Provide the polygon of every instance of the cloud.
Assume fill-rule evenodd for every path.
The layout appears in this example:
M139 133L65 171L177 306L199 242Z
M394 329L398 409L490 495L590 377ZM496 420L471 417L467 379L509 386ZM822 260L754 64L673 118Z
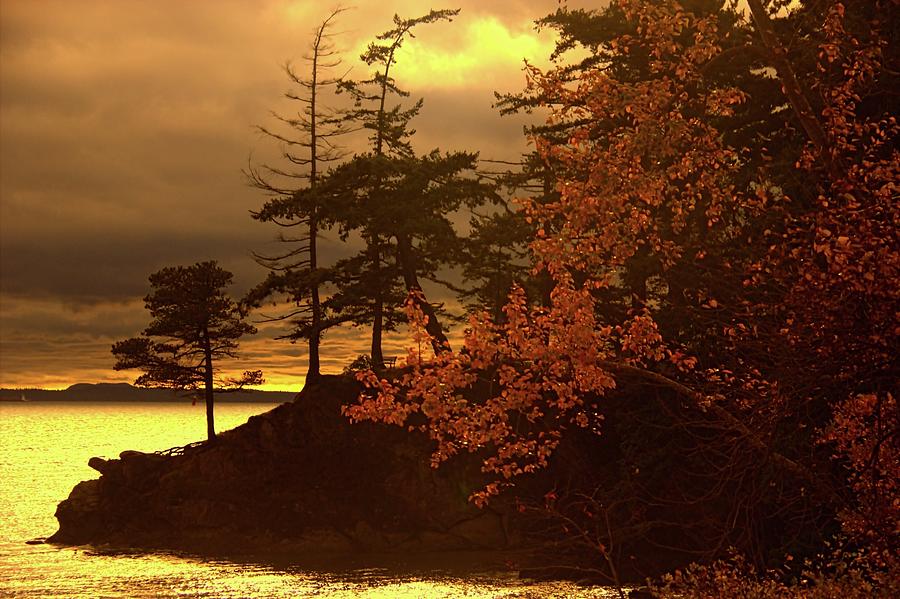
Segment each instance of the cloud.
M297 108L282 95L290 87L279 66L292 58L300 68L312 28L326 15L326 9L308 0L223 0L216 2L109 0L3 1L0 15L0 384L40 384L59 387L81 380L130 380L130 375L110 371L109 345L118 337L134 334L143 326L140 298L147 293L147 275L164 266L214 259L235 273L237 295L265 276L249 253L274 249L275 228L249 219L266 198L246 184L241 171L249 162L278 164L280 149L254 131L254 124L271 124L270 110L289 113ZM522 58L538 60L549 51L551 40L534 32L531 21L556 9L556 0L463 1L461 15L452 23L423 26L399 57L397 75L400 85L427 102L415 125L417 150L480 150L484 158L513 158L526 148L521 132L524 119L499 118L491 107L494 89L509 91L522 88ZM369 70L355 59L360 49L379 32L390 28L393 12L408 17L422 15L422 4L410 1L364 4L339 16L336 39L356 77ZM271 371L270 380L288 385L305 371L305 347L272 341L262 334L245 345L251 362ZM329 332L326 342L326 368L335 371L368 348L366 329ZM325 261L347 251L332 239L321 247ZM346 140L351 150L362 147L364 136ZM403 353L401 343L389 351Z
M64 388L75 382L133 382L139 372L111 370L114 362L110 349L114 342L140 333L150 320L141 300L106 302L76 306L52 300L26 300L0 295L0 388L29 387ZM266 380L263 389L297 391L302 388L308 366L306 341L295 343L278 339L287 329L285 323L257 323L258 334L241 339L238 360L223 360L218 366L223 374L235 376L244 370L262 369ZM370 332L367 328L344 326L327 331L321 350L321 368L324 373L339 374L357 355L369 353ZM385 333L383 348L386 357L404 357L411 342L405 327L397 331ZM450 340L458 344L458 331ZM250 319L260 321L259 314Z
M427 91L443 89L464 90L468 94L477 89L493 92L500 85L520 84L524 79L521 73L525 61L544 64L553 49L554 41L549 35L539 35L528 20L511 27L494 15L464 15L459 18L460 22L448 25L434 35L424 31L421 35L407 41L397 54L396 77L407 87ZM356 49L361 53L368 41Z

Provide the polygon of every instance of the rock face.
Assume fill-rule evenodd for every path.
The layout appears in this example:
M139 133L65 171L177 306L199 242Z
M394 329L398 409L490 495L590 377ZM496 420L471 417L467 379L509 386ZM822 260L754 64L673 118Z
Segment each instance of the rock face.
M429 448L424 438L393 427L368 424L351 424L340 413L340 406L357 395L356 382L340 377L324 377L319 384L306 388L294 402L283 404L235 429L221 434L214 443L187 447L180 456L123 451L118 460L91 459L89 465L102 474L99 479L80 482L55 512L61 528L49 541L66 544L106 544L123 547L188 549L207 552L272 551L298 552L418 551L468 549L496 549L509 546L504 517L499 512L475 509L466 499L479 480L477 462L462 459L435 471L428 466Z

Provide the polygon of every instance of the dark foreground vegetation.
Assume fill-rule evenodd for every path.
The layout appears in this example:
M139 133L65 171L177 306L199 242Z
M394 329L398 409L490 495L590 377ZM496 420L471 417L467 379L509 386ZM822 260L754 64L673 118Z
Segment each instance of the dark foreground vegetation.
M468 551L498 567L518 566L531 577L568 577L602 583L614 582L607 565L595 563L588 529L596 511L605 521L618 581L636 581L681 565L692 551L703 551L709 539L721 534L730 515L713 502L702 502L691 511L680 505L645 509L641 519L627 518L634 504L676 488L700 494L716 481L690 479L691 464L681 463L670 447L686 437L678 434L637 439L633 433L643 421L656 419L652 401L636 402L637 397L611 397L607 435L575 434L560 447L549 467L521 482L516 493L495 499L487 509L474 506L468 496L487 482L478 456L460 455L438 470L427 467L431 444L425 434L374 423L351 424L340 412L357 399L362 387L352 376L324 376L296 398L212 440L153 454L126 451L117 459L92 458L89 463L102 477L80 483L56 511L61 528L49 541L71 544L172 549L223 555L289 556L302 564L349 554L406 555ZM631 456L628 446L639 452L659 452L642 473L636 468L622 476ZM602 503L623 484L646 489L610 502ZM790 519L771 513L771 523Z
M660 592L696 596L895 596L900 593L900 413L897 405L900 346L900 220L897 104L900 7L896 1L747 2L749 14L719 0L620 0L599 11L559 11L538 22L560 34L554 69L527 68L528 86L522 93L497 96L501 112L535 114L534 149L512 172L498 173L470 152L414 152L411 123L419 109L392 77L398 50L414 29L443 25L458 11L438 11L395 23L361 56L373 74L362 82L327 76L331 15L315 33L309 77L287 69L304 109L285 134L262 128L285 145L286 166L250 168L250 180L272 195L254 218L291 228L282 255L258 257L271 273L242 303L244 310L287 298L285 338L309 342L308 388L298 402L281 407L216 442L172 458L127 455L119 462L95 464L104 477L81 485L61 508L59 541L159 542L152 528L194 537L182 527L190 513L210 537L298 539L328 521L341 526L330 539L373 548L435 548L451 537L474 543L525 546L612 583L676 570ZM371 352L354 369L355 382L321 377L317 355L328 328L346 323L371 327ZM442 307L429 300L421 281L441 282L472 307L461 347L451 348ZM359 254L326 266L317 259L316 236L324 229L363 241ZM381 333L405 321L411 327L414 348L398 368L386 368ZM367 134L368 150L350 156L326 151L347 131ZM232 479L268 507L262 511L238 494L220 506L208 505ZM323 111L328 97L350 99L341 110ZM137 506L154 517L140 520L121 506ZM421 539L437 529L445 536L433 547ZM473 215L464 235L457 225L466 212ZM505 531L487 543L481 528ZM427 454L436 473L421 466Z

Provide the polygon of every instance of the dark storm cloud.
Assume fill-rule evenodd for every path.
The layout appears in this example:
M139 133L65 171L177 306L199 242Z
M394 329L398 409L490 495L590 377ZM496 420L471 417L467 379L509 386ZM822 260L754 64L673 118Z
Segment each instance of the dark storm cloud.
M279 65L292 58L300 69L311 29L325 16L325 9L310 1L143 2L116 0L6 0L0 10L0 384L78 380L128 380L130 376L109 372L109 342L139 330L144 320L140 298L147 293L147 275L163 266L215 259L235 273L237 294L265 276L249 253L273 248L274 228L251 221L248 211L259 207L266 198L247 186L241 173L251 155L254 163L277 163L279 148L259 136L252 126L271 123L270 109L285 113L297 109L281 95L289 87ZM549 49L549 38L535 38L530 21L556 9L557 1L467 1L452 3L464 10L454 23L425 26L402 57L396 73L401 85L427 102L415 125L417 149L479 150L484 158L513 158L525 149L520 120L500 119L491 107L493 90L510 91L522 88L521 57L530 53L535 61ZM374 35L391 27L391 15L416 16L423 12L421 3L409 2L365 3L341 16L336 40L356 78L368 73L355 57ZM272 343L270 329L249 344L254 362L266 362L276 373L297 372L304 346ZM346 330L330 334L326 369L335 371L350 357L366 351L365 330ZM325 260L347 249L326 243L322 250ZM402 350L400 336L390 352Z
M147 319L142 300L135 299L124 302L105 302L88 305L67 304L61 307L55 300L25 300L5 296L3 303L3 318L2 323L5 331L15 332L18 339L33 342L51 342L54 334L66 337L78 337L82 339L117 338L130 334L140 329Z
M249 236L224 233L217 235L213 231L148 233L139 231L112 231L90 238L69 237L49 238L42 243L29 243L23 240L6 243L0 261L3 274L3 293L21 297L65 298L75 303L90 303L108 300L123 300L146 294L149 290L146 276L165 266L214 259L238 272L242 279L258 276L258 269L246 256L256 240Z

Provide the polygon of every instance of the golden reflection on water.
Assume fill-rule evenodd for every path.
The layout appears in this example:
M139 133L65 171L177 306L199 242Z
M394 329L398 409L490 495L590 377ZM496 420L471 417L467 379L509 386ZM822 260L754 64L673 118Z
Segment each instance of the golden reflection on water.
M0 403L0 597L133 598L180 597L203 598L359 597L380 598L476 598L615 597L609 589L582 588L566 583L527 585L517 580L513 572L427 572L398 568L373 568L354 561L311 569L281 561L276 564L251 559L213 560L173 553L110 552L94 549L25 544L25 540L48 536L56 530L55 508L77 482L98 476L86 463L91 456L115 457L124 449L155 451L201 439L206 432L202 406L183 404L91 403L72 404L41 402L18 404ZM248 417L274 407L266 404L222 404L215 409L219 432L245 422Z

